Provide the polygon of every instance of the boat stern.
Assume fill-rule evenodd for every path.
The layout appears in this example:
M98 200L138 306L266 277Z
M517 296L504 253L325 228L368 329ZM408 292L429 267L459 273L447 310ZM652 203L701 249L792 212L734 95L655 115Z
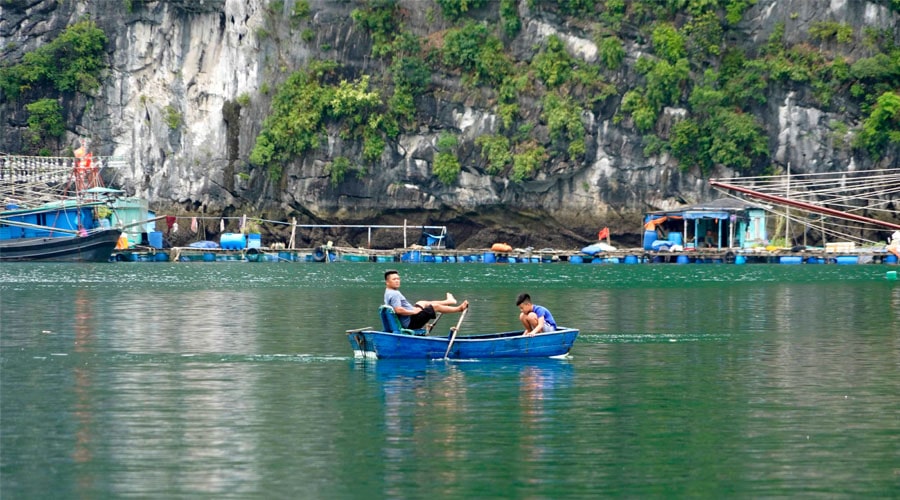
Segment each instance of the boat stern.
M349 330L346 331L347 337L352 349L355 358L378 358L370 342L367 342L365 332L371 331L371 327L364 327L364 328Z

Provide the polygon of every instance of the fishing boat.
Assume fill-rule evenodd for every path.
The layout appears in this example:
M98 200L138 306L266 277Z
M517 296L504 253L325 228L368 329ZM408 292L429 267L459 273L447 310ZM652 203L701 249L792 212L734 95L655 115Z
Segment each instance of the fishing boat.
M388 306L381 306L378 311L382 321L382 331L368 327L345 331L355 357L385 359L459 359L565 357L570 351L579 333L578 329L560 327L556 331L528 336L524 335L524 330L495 333L490 333L455 336L452 331L445 336L428 336L426 330L415 330L403 329L393 310Z
M100 178L101 161L94 160L83 144L76 152L75 158L0 156L0 194L3 200L3 208L0 212L0 261L104 262L109 260L122 232L122 227L112 227L112 208L120 191L104 187Z
M23 237L4 239L0 238L0 261L41 261L74 262L106 262L109 258L118 241L121 234L121 229L102 228L94 231L88 232L81 236L73 235L46 237Z

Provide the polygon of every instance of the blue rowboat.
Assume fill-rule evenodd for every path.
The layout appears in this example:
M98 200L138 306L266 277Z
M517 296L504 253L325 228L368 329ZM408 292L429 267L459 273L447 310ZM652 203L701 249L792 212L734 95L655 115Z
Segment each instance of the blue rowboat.
M579 333L577 329L562 327L553 332L537 334L533 336L523 336L524 330L457 336L451 341L451 334L444 336L426 336L425 331L402 329L392 309L383 305L380 311L384 329L379 330L369 327L346 331L355 357L386 359L441 359L445 357L455 359L513 358L534 357L564 357L569 353Z

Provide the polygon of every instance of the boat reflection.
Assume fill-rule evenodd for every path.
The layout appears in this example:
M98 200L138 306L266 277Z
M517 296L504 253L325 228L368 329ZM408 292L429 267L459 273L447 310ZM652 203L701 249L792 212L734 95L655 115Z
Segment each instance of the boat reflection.
M385 470L385 492L389 496L399 495L410 482L428 483L436 466L441 472L441 484L456 485L464 472L460 465L482 453L498 454L498 464L526 456L528 463L538 463L552 445L554 415L565 409L571 402L569 389L574 385L574 367L568 360L525 359L470 361L380 360L354 363L354 367L362 370L371 388L381 396L384 415L382 453ZM478 422L519 422L519 425L497 427L487 434ZM430 462L428 467L415 467L411 464ZM442 491L436 493L451 496L460 492Z
M362 370L374 381L384 384L386 389L396 385L403 386L428 385L438 380L461 378L476 382L482 378L489 378L497 386L514 382L525 391L539 390L546 391L571 384L574 373L573 365L567 359L523 358L521 359L471 360L426 360L384 359L380 360L358 359L352 360L354 368Z

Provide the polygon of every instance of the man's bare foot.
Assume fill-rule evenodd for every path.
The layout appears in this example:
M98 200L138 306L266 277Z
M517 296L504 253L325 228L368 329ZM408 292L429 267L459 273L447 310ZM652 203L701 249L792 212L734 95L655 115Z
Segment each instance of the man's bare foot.
M446 298L446 302L448 302L450 304L454 304L457 302L455 298L452 293L448 292L447 291Z
M461 312L467 309L468 307L468 301L464 299L463 303L458 306L458 311Z

